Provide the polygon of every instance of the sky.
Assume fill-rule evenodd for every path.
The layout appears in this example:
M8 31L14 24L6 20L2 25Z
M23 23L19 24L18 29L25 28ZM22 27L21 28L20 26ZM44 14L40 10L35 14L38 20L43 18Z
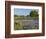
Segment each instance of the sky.
M32 9L25 9L19 8L15 8L14 11L14 15L25 15L23 16L29 15Z

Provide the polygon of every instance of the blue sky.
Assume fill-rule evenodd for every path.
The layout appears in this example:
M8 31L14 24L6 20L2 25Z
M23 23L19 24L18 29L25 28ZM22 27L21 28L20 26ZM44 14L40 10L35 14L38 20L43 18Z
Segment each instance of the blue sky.
M19 8L15 8L14 11L14 15L25 15L23 16L29 15L32 9L25 9Z

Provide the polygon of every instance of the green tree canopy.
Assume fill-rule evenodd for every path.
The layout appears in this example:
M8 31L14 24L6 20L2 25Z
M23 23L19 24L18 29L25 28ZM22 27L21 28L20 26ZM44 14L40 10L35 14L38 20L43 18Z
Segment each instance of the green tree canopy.
M30 16L33 17L38 17L38 11L34 10L33 9L30 13Z

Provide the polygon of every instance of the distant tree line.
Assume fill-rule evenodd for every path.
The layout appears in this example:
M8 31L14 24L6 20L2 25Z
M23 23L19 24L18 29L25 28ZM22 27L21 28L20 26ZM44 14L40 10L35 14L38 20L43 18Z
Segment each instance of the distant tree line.
M29 17L29 16L32 17L38 17L38 11L34 10L32 10L29 15L26 16ZM16 15L14 16L18 16L20 15ZM23 16L24 18L24 15Z

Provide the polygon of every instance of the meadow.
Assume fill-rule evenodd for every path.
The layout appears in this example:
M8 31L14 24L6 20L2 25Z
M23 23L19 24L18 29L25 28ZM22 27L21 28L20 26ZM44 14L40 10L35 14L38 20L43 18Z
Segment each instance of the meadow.
M22 30L33 29L38 29L38 19L29 17L23 16L14 16L14 30Z

